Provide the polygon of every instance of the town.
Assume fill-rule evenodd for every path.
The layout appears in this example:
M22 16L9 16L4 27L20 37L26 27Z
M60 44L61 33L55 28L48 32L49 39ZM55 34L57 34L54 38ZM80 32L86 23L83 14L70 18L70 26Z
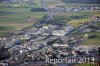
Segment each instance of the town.
M16 64L20 64L24 62L25 65L25 63L27 64L31 62L36 62L34 63L38 62L45 63L46 58L64 58L73 56L77 57L78 56L82 57L81 56L85 57L83 56L89 57L87 56L95 57L97 54L98 50L100 50L100 47L98 46L91 46L93 47L87 46L80 46L80 42L83 41L88 38L93 36L94 35L90 35L86 34L78 39L71 37L71 35L79 31L85 30L87 27L87 26L92 24L97 23L100 21L100 19L96 18L96 20L81 24L81 25L78 29L74 29L73 26L69 25L55 25L57 24L53 25L52 24L50 25L45 25L38 27L33 27L23 31L19 31L13 34L15 35L8 37L0 38L0 42L1 44L0 46L2 47L0 51L1 52L5 52L1 54L0 55L0 59L6 58L10 58L8 60L4 61L1 61L3 62L1 63L6 62L6 64L12 64L10 65ZM7 53L6 49L4 50L3 48L6 48L10 50L9 51L11 55L11 57L10 57L8 51ZM21 65L23 66L23 64ZM4 54L5 53L7 54ZM92 60L93 62L93 59Z
M100 64L100 45L100 41L95 45L94 43L90 42L92 45L87 45L81 44L91 39L92 39L96 37L100 38L99 36L94 33L98 32L99 34L100 30L100 26L99 28L94 26L96 24L100 25L100 16L98 15L94 15L94 14L91 16L92 11L99 11L100 9L100 7L98 6L82 5L78 7L68 7L56 5L52 8L47 7L47 6L43 0L40 0L41 6L41 8L24 7L26 8L30 8L30 12L31 11L35 12L35 10L40 12L43 10L42 15L43 13L43 12L47 12L47 15L43 16L42 19L39 20L35 23L28 27L21 29L22 30L9 31L6 36L0 37L0 66L73 66L77 64L86 63L90 63L90 65L99 66ZM72 24L68 21L80 19L82 18L86 18L88 20L86 21L84 20L79 22L78 24L72 23L74 24ZM28 20L26 21L30 21L32 22L31 16L26 15L29 17L25 18L27 17L24 18ZM6 8L9 6L1 5L0 4L0 8ZM10 4L9 7L14 9L19 8L23 8L21 7L12 7ZM87 12L85 13L90 13L84 15L85 11L86 11L90 11L91 13ZM5 1L4 4L6 4L11 1ZM62 17L62 15L59 16L60 13L64 13ZM3 17L1 15L1 18L6 18L5 16ZM65 14L66 12L72 14ZM30 2L28 3L30 4L32 3ZM27 14L26 12L23 14ZM68 23L64 23L64 21L66 22ZM28 2L25 2L23 3L27 3ZM13 3L13 1L10 2ZM83 14L81 14L79 13L83 13ZM79 11L84 11L82 12ZM19 27L18 24L17 26ZM97 12L96 14L98 14ZM56 18L55 16L56 14ZM13 17L12 15L11 17ZM36 19L35 17L34 19ZM24 23L23 25L25 25ZM41 10L38 10L39 9ZM19 12L20 14L20 11ZM17 19L16 20L17 22Z

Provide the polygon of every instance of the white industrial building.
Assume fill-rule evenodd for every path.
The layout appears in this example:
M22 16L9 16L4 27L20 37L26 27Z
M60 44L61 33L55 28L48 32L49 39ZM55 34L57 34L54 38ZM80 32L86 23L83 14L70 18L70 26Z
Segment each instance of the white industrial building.
M52 33L52 35L63 36L64 36L69 33L73 30L73 27L71 26L66 26L61 29L59 30L54 30Z
M54 30L52 33L52 35L63 36L65 36L66 35L66 31L62 30Z
M54 45L53 43L53 47L68 47L68 45L66 44L59 44L55 43Z

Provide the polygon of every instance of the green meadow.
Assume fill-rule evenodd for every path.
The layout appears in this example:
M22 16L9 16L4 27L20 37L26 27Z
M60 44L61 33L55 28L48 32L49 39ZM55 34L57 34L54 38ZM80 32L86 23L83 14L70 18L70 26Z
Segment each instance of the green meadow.
M32 13L31 8L37 8L41 6L39 0L35 0L35 3L31 5L25 4L7 4L1 3L0 6L10 6L8 7L1 7L0 10L0 27L2 27L2 25L4 29L2 29L0 28L0 36L3 36L6 32L10 31L14 31L19 30L23 28L28 27L39 21L43 16L47 15L47 13L45 12L33 12ZM91 11L87 10L89 11L72 12L68 12L58 13L54 14L54 19L50 21L50 23L59 22L64 23L68 23L74 27L76 28L76 27L80 25L80 23L82 23L88 21L93 20L93 19L89 17L94 15L96 16L100 16L100 12L99 10L95 10ZM85 4L73 4L67 3L69 4L65 4L64 3L65 7L77 7ZM56 2L54 1L51 2L48 2L49 5L52 4L52 6L55 6L55 2L57 4L62 4L60 5L64 4L59 1ZM94 4L92 5L97 6L98 6L100 5ZM5 30L6 28L10 28L6 30ZM91 5L93 4L89 4L87 5ZM72 17L69 16L72 15ZM66 14L66 18L65 16Z
M16 7L18 8L1 8L0 11L0 27L2 27L3 29L0 28L0 36L3 36L6 32L10 31L14 31L19 30L23 28L28 27L32 25L37 22L39 21L37 20L39 20L44 16L47 14L44 12L31 12L31 9L30 11L31 8L27 8L23 7L22 9L22 7L20 8ZM10 29L5 29L8 28Z
M89 10L85 11L75 12L71 12L57 13L55 14L54 17L53 21L50 22L57 22L58 21L59 22L68 23L74 27L76 28L76 27L80 25L80 23L86 22L89 21L93 20L95 19L89 17L92 16L100 16L100 11L98 10L94 10L92 11ZM71 15L71 16L70 17L70 15Z
M95 64L89 63L83 63L75 65L76 66L95 66Z
M91 34L96 36L95 37L86 39L83 41L82 41L80 45L100 45L100 32L80 32L76 34L71 37L77 38L82 36L86 34L90 34L89 35Z

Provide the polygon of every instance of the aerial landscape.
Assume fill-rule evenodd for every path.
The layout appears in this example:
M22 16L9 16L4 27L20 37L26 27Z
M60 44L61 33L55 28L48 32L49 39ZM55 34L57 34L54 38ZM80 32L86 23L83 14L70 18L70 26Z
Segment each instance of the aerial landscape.
M100 1L98 0L0 0L0 66L100 66Z

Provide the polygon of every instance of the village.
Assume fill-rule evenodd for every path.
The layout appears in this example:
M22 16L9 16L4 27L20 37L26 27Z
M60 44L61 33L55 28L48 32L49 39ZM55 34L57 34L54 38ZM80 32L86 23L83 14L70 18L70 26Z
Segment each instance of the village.
M0 59L6 58L10 58L4 61L1 61L1 64L6 62L6 64L11 64L11 65L15 64L19 64L19 66L22 62L22 65L28 62L40 62L44 63L47 57L48 58L59 58L74 57L78 57L76 56L82 57L86 56L87 57L93 57L96 59L92 59L87 62L91 62L89 61L94 62L98 59L94 57L97 55L98 55L98 50L100 50L100 47L99 46L95 46L95 45L90 47L88 44L88 46L80 45L80 41L81 42L86 39L90 37L92 37L95 35L90 35L86 34L82 36L82 37L78 39L71 37L67 36L74 33L82 30L82 31L88 31L86 30L85 29L87 29L87 26L98 22L100 21L99 19L96 19L96 20L81 24L81 25L75 32L73 26L69 25L61 25L63 26L55 25L45 25L38 27L29 28L29 29L23 31L19 31L15 33L14 34L13 36L2 38L0 38L0 43L1 43L0 47L2 47L0 51L0 52L4 52L5 53L6 51L6 54L1 54L0 57L1 57ZM9 49L7 53L6 49L5 50L2 48L5 48ZM9 53L8 53L9 51L11 55L9 57ZM84 27L82 27L81 26L83 26L84 24ZM82 29L84 28L84 30ZM90 30L91 32L91 29Z
M88 66L99 66L100 64L100 25L100 14L99 9L100 11L100 6L97 4L86 4L88 3L83 4L83 2L80 4L71 3L65 3L66 1L63 2L62 0L56 1L57 0L52 1L40 0L32 1L34 0L27 1L29 0L11 0L7 1L0 1L0 26L0 66L81 66L82 63L83 65ZM84 65L87 64L89 65Z

